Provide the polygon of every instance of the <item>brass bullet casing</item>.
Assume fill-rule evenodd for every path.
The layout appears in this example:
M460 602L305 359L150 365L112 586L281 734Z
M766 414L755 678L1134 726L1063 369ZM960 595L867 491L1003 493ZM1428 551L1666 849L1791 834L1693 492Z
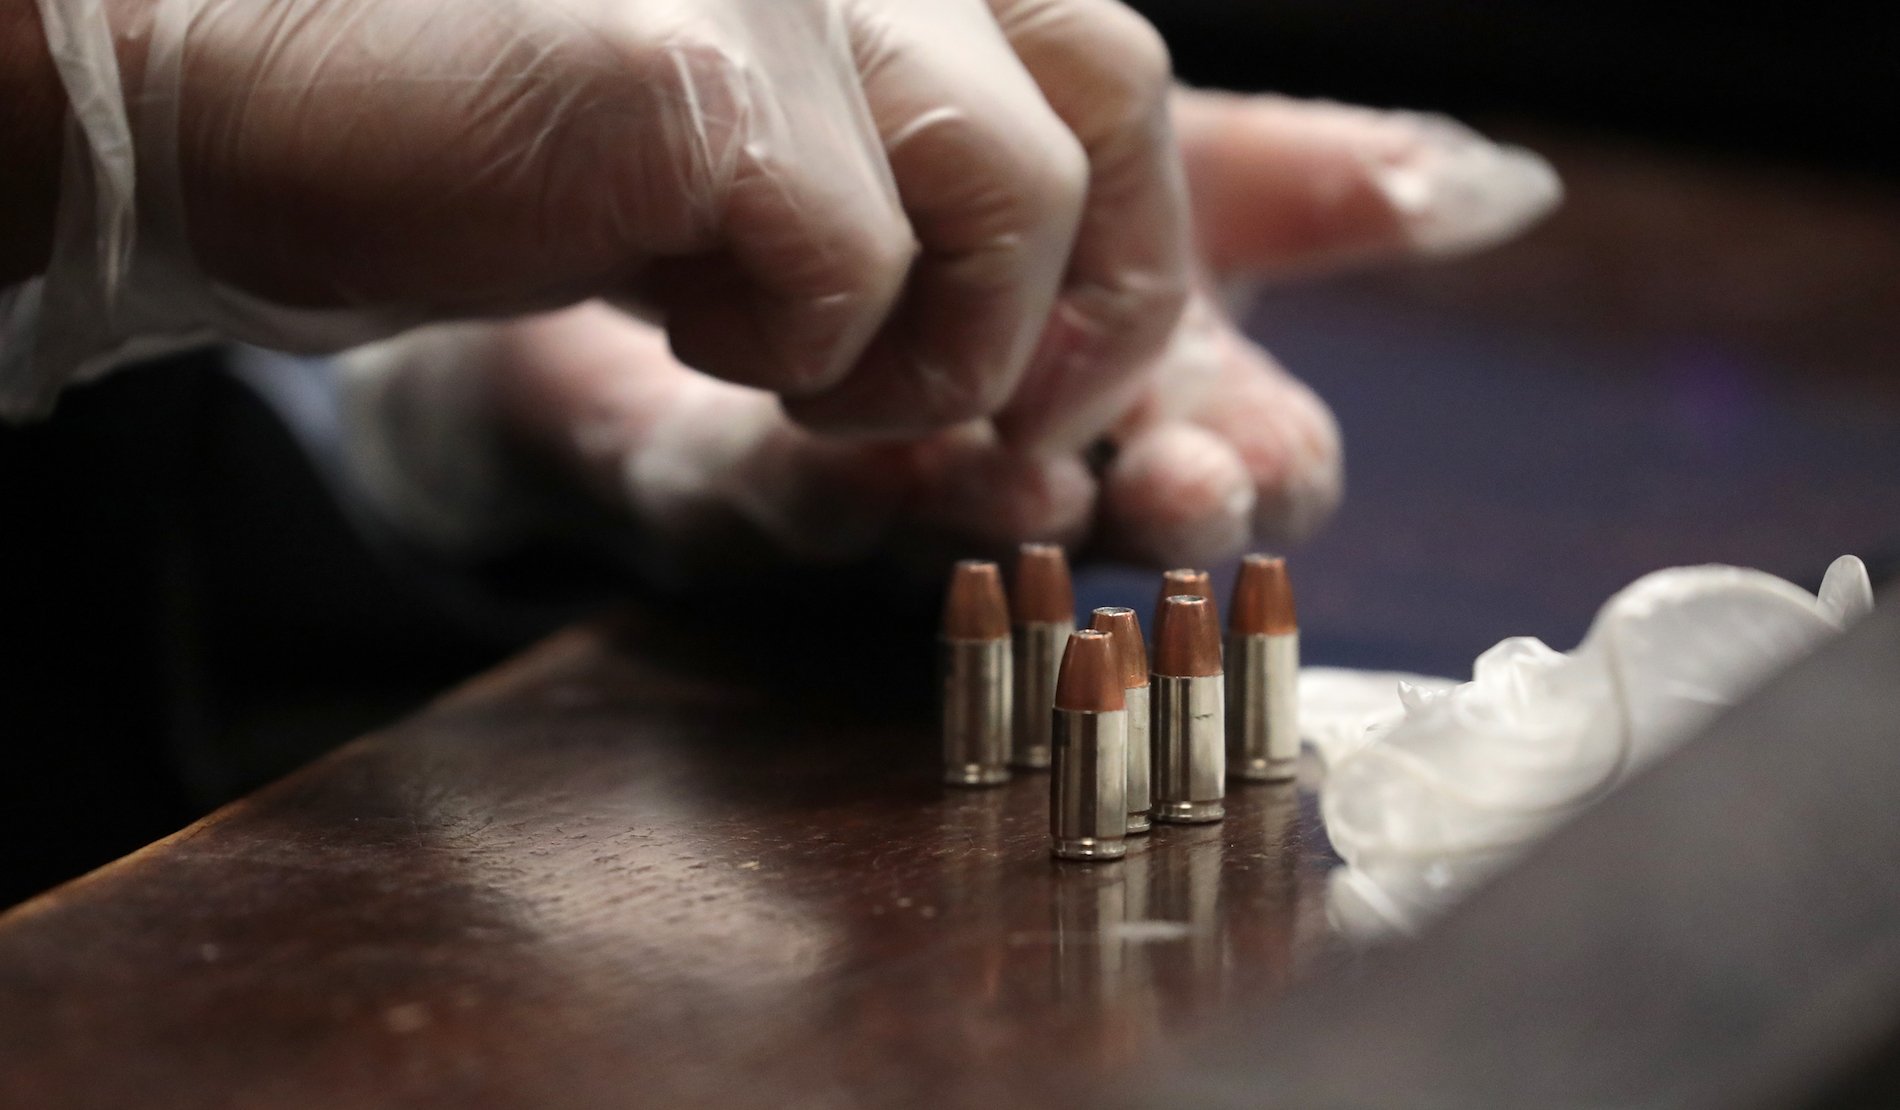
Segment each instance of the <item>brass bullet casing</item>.
M1116 648L1110 633L1085 629L1070 636L1051 710L1052 760L1050 823L1052 853L1059 859L1093 861L1120 859L1126 852L1127 818L1126 770L1127 716Z
M1150 683L1147 655L1138 618L1134 610L1123 607L1104 607L1092 611L1091 627L1109 632L1115 637L1121 672L1127 716L1127 758L1128 832L1132 835L1146 833L1151 829L1152 789L1152 767Z
M1220 661L1220 638L1212 603L1201 597L1178 596L1166 598L1156 633L1156 648L1151 681L1153 754L1154 820L1191 825L1224 819L1226 756L1224 681Z
M1296 777L1300 743L1298 712L1299 637L1291 589L1284 560L1254 554L1243 560L1232 601L1225 657L1228 766L1233 777L1248 781L1283 781Z
M1296 777L1300 744L1297 707L1299 659L1298 632L1279 635L1229 635L1226 652L1226 701L1227 761L1233 778L1258 782L1285 781Z
M1045 770L1050 767L1052 743L1050 710L1062 646L1074 630L1073 623L1032 622L1013 626L1012 635L1014 726L1009 764L1023 770Z
M1001 784L1009 779L1012 679L1009 618L999 569L995 563L971 560L959 563L953 572L940 641L940 664L944 782L954 785L977 786Z
M1014 726L1010 763L1019 769L1040 770L1050 767L1052 708L1057 674L1070 634L1075 630L1073 585L1062 547L1052 544L1024 544L1019 550L1012 608L1012 646Z
M946 784L973 786L997 785L1008 781L1011 719L1011 644L1006 638L992 641L943 641L943 740Z
M1153 796L1152 777L1152 721L1151 686L1125 688L1127 723L1127 791L1128 803L1127 830L1130 835L1146 834L1152 827Z

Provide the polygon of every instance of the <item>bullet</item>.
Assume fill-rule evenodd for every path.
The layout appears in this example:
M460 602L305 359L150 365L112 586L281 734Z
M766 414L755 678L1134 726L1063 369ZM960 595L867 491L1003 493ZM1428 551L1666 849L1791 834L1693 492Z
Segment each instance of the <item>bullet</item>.
M991 785L1007 782L1011 716L1011 658L1010 621L999 569L994 562L971 560L958 563L953 572L944 611L941 638L941 672L945 782L955 785Z
M1041 770L1050 767L1050 712L1058 668L1070 634L1075 630L1073 585L1062 547L1052 544L1023 544L1019 550L1013 594L1012 616L1015 726L1010 764L1021 769Z
M1225 651L1227 758L1231 775L1246 781L1283 781L1295 777L1300 743L1297 709L1299 639L1293 596L1284 559L1252 554L1243 560L1233 593Z
M1051 710L1052 765L1050 823L1053 854L1069 860L1114 860L1126 854L1127 814L1126 773L1127 717L1118 650L1110 633L1090 629L1072 633L1063 654Z
M1093 610L1091 628L1111 633L1114 638L1120 663L1127 717L1127 771L1128 833L1135 834L1148 832L1151 827L1150 811L1152 806L1151 776L1150 683L1147 655L1135 610L1123 607L1104 607Z
M1221 820L1224 816L1225 744L1223 683L1220 635L1212 601L1184 595L1165 598L1156 630L1151 687L1152 705L1154 820L1191 825Z
M1153 628L1158 629L1166 599L1173 596L1192 596L1206 598L1211 604L1215 602L1209 571L1185 568L1178 568L1164 572L1156 604Z

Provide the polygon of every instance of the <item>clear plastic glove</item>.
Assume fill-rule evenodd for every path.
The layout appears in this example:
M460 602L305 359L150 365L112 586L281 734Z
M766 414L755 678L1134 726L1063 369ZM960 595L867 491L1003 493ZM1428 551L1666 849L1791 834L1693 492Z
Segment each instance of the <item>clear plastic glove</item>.
M1818 596L1764 572L1724 566L1677 567L1646 575L1605 602L1580 646L1563 654L1530 637L1507 638L1477 658L1470 683L1396 683L1392 676L1321 673L1311 693L1302 674L1302 735L1318 747L1327 767L1320 802L1330 840L1347 865L1333 872L1327 905L1336 927L1362 940L1413 931L1514 859L1551 829L1698 731L1761 683L1872 611L1874 595L1862 561L1844 555L1830 567Z
M507 493L508 457L531 456L552 462L668 541L732 551L735 534L768 551L815 559L854 557L883 542L903 549L934 540L965 551L1039 537L1074 542L1089 537L1120 556L1162 564L1207 564L1259 539L1292 540L1321 524L1342 493L1339 434L1325 405L1236 329L1217 298L1223 283L1307 275L1345 264L1481 249L1546 214L1561 194L1555 175L1531 153L1497 146L1444 119L1271 98L1182 91L1173 98L1173 118L1188 176L1202 278L1163 349L1136 364L1126 387L1088 395L1086 374L1062 373L1024 383L1000 416L896 445L845 442L801 428L768 394L706 379L669 356L660 331L598 303L502 326L468 325L421 331L349 356L355 460L387 514L444 548L464 553L507 544L534 525L533 495ZM1100 475L1083 460L1082 439L1045 430L1107 426L1116 452Z
M1151 27L1111 0L278 0L38 0L61 78L90 147L68 168L52 262L43 279L0 297L0 417L43 410L61 385L156 345L215 334L285 350L337 349L432 319L519 314L601 297L663 316L674 357L714 376L776 392L804 425L833 432L909 435L995 413L1022 389L1067 401L1023 410L1016 423L1031 438L1075 445L1097 436L1134 374L1164 343L1189 286L1180 170L1167 126L1168 56Z

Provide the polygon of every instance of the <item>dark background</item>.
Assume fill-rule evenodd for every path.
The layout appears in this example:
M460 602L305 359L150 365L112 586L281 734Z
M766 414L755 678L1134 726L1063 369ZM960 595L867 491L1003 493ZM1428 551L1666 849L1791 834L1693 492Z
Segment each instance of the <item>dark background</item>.
M1755 321L1748 308L1632 323L1626 302L1578 306L1558 275L1500 313L1482 292L1542 248L1536 236L1492 262L1268 294L1251 325L1335 404L1348 437L1354 495L1335 528L1300 556L1309 660L1456 672L1503 634L1532 633L1570 647L1606 594L1645 569L1701 558L1745 562L1812 584L1831 557L1851 548L1878 559L1900 535L1889 476L1900 472L1891 364L1810 342L1810 316ZM366 548L268 408L229 376L215 353L133 372L70 393L53 421L0 433L0 906L134 849L338 741L389 719L511 650L562 609L540 605L531 619L492 622L440 603L434 569ZM1813 5L1750 21L1731 7L1638 4L1219 3L1140 4L1170 37L1182 73L1192 82L1448 111L1543 149L1547 140L1589 166L1600 150L1669 151L1769 185L1760 207L1739 207L1716 234L1747 239L1755 212L1805 203L1881 212L1894 196L1892 50L1900 35L1890 4ZM1597 181L1626 205L1570 233L1614 242L1651 180L1634 171ZM1513 512L1457 523L1460 489L1518 484L1524 492ZM1098 598L1152 592L1146 577L1108 572L1089 586ZM1430 420L1435 406L1457 406L1459 427L1489 430L1448 439ZM1872 295L1860 280L1832 296L1836 314ZM1869 273L1894 274L1898 242L1870 254ZM1768 284L1765 303L1816 291ZM1866 245L1849 219L1842 243Z
M1526 117L1592 132L1640 136L1681 147L1891 173L1900 162L1891 136L1900 131L1900 98L1894 90L1894 48L1900 40L1900 8L1877 2L1838 2L1750 10L1740 5L1619 0L1537 0L1468 4L1415 0L1137 0L1135 5L1161 29L1175 51L1179 71L1192 82L1246 89L1265 89L1381 105L1434 108L1483 119Z

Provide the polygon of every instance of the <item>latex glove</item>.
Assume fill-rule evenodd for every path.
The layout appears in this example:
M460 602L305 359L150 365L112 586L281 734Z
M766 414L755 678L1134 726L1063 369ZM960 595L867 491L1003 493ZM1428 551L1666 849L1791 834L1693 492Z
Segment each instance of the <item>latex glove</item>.
M499 481L523 455L551 461L672 544L733 552L740 535L767 551L817 559L857 556L879 543L905 550L930 541L961 552L1037 538L1095 542L1125 556L1162 564L1207 564L1262 538L1285 542L1317 527L1341 495L1338 431L1321 401L1236 330L1214 294L1220 282L1313 273L1343 264L1488 247L1546 213L1560 195L1555 175L1535 155L1496 146L1446 120L1287 100L1181 91L1173 101L1206 277L1163 352L1143 365L1112 433L1120 450L1099 481L1077 450L1025 449L1010 433L1068 402L1057 389L1025 389L997 422L976 422L904 445L837 442L799 427L765 394L712 381L672 361L657 330L599 304L501 326L466 326L422 332L352 354L353 457L386 512L447 549L472 552L505 544L533 527L534 500Z
M1033 435L1085 443L1113 414L1093 397L1121 390L1164 341L1188 287L1180 172L1167 128L1168 55L1149 25L1112 0L287 0L243 5L206 0L39 0L61 77L91 146L65 181L61 225L44 282L13 293L0 341L0 416L44 408L59 385L154 343L215 333L285 350L335 349L430 319L511 314L604 296L663 316L675 357L701 371L779 393L805 424L835 432L910 434L997 412L1029 376L1075 401ZM1029 365L1053 317L1040 367Z

